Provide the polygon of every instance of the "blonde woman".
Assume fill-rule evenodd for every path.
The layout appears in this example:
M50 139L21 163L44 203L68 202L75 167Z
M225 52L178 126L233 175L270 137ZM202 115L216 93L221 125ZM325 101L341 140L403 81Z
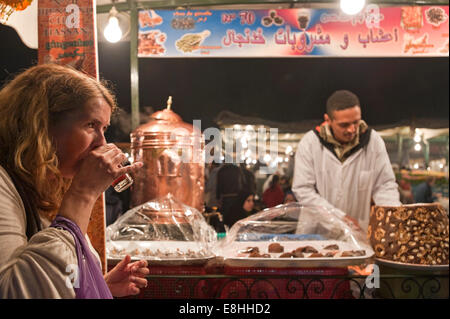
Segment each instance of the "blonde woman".
M110 122L110 116L117 106L114 97L106 87L91 77L69 68L51 64L34 66L17 76L0 90L0 298L108 298L139 293L139 289L146 286L147 263L143 260L131 264L129 255L103 278L98 258L86 235L90 214L97 199L111 184L114 179L125 173L134 172L143 166L141 162L125 167L120 166L126 157L115 145L106 143L104 133Z

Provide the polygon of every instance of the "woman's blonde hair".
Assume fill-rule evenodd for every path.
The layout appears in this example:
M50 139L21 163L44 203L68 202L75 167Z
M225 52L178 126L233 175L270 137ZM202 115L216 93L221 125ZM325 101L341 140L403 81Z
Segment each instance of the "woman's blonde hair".
M31 192L38 209L41 213L55 211L59 206L65 186L71 181L64 180L59 171L55 147L48 129L67 114L81 109L90 98L104 98L113 111L117 108L115 97L106 86L92 77L68 67L52 64L44 64L29 68L4 86L0 92L0 163L16 174Z

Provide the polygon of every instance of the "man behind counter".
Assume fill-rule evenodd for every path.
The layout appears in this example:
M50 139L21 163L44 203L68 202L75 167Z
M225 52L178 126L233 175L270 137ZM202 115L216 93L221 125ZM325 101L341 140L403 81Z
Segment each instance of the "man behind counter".
M338 214L357 222L362 229L366 230L368 226L371 200L377 205L400 206L398 188L385 145L378 133L369 127L361 118L361 109L358 97L350 91L340 90L333 93L328 99L324 116L325 122L314 130L308 131L299 143L296 153L293 183L292 189L297 199L302 205L323 206L329 209L334 209Z

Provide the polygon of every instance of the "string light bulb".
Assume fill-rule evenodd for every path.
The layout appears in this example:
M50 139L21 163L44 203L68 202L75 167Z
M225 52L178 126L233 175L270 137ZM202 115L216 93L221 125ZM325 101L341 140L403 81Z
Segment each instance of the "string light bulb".
M107 41L114 43L118 42L122 37L123 34L121 29L119 25L119 21L117 17L118 13L117 9L113 6L110 11L109 14L108 23L104 30L104 35Z
M421 136L420 135L416 135L414 136L414 140L416 143L420 143L421 141Z
M365 0L340 0L340 7L343 12L348 15L354 15L358 13L364 8L365 4Z

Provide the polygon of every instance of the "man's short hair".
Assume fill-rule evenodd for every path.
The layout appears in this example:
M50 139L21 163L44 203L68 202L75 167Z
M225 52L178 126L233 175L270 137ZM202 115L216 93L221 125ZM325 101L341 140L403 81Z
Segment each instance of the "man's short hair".
M329 117L332 118L334 111L342 110L356 106L360 106L360 102L358 97L353 93L347 90L338 90L333 93L328 99L326 105L326 110Z

